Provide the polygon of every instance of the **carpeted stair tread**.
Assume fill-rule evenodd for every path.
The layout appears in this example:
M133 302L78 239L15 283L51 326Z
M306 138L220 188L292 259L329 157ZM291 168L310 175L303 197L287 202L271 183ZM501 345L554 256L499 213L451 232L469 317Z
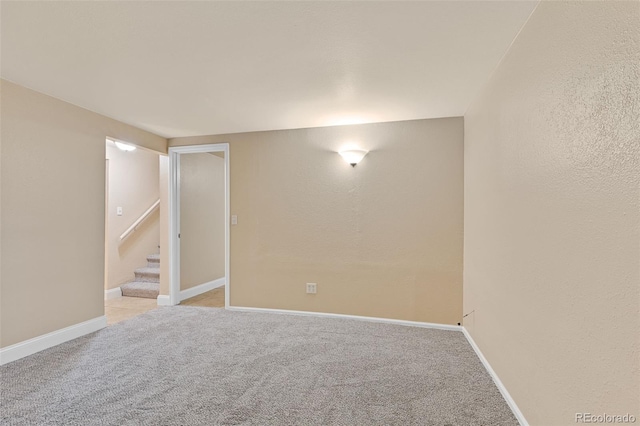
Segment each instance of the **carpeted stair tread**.
M146 282L134 281L128 283L121 286L122 296L133 297L149 298L156 299L159 294L159 282Z
M160 261L160 255L158 254L152 254L147 256L148 267L159 267Z
M130 297L155 298L159 295L160 267L160 254L151 254L146 257L148 263L146 267L139 268L134 271L135 276L134 281L125 284L121 286L122 295Z
M134 271L135 275L135 280L145 282L159 282L160 268L144 267L143 268L139 268Z
M147 273L160 275L159 274L158 268L156 268L146 267L136 268L135 272L140 273Z

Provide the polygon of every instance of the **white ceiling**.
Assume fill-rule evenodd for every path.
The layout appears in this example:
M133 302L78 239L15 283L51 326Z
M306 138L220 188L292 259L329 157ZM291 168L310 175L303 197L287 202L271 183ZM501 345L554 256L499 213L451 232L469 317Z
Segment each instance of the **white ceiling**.
M1 77L166 137L225 133L454 116L461 116L484 84L535 7L536 2L503 1L385 2L101 2L1 2Z

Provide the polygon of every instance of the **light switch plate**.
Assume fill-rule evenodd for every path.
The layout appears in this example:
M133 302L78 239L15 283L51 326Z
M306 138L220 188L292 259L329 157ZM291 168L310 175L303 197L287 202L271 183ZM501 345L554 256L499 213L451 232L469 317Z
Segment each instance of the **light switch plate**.
M118 216L122 216L123 215L123 211L122 207L117 207L116 212Z

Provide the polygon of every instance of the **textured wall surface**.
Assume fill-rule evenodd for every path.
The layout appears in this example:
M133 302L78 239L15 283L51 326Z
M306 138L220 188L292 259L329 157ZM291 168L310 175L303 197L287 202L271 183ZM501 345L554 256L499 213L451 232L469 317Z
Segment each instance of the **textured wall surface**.
M640 2L541 2L490 81L465 116L465 190L464 313L471 313L463 322L531 424L540 425L574 424L577 412L639 415L640 263L640 179Z
M414 121L172 139L171 145L230 142L231 215L238 215L238 225L231 227L230 305L326 312L455 324L461 320L462 294L463 122L461 118ZM354 169L336 152L351 143L371 151ZM305 294L306 282L318 283L317 295Z
M209 153L180 154L180 289L185 290L221 278L225 277L225 166L223 158Z
M11 83L1 79L2 144L0 156L1 168L1 266L0 346L4 347L103 315L104 283L105 190L105 140L107 136L134 143L157 151L166 152L166 140L135 128Z
M108 173L107 222L107 240L106 289L112 289L134 279L134 270L147 265L146 255L158 252L160 219L160 214L158 209L153 213L125 241L120 241L120 237L159 197L159 167L158 154L140 149L133 151L122 151L112 143L107 143L106 150L109 169ZM123 215L117 216L117 207L123 207Z

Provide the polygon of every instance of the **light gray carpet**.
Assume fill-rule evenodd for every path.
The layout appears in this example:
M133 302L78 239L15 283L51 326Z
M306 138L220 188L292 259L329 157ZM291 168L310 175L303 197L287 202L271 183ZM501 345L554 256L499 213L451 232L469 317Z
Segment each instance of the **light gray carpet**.
M516 420L462 333L347 320L272 314L231 312L221 309L177 306L160 308L84 337L0 367L0 425L404 425L517 425Z

